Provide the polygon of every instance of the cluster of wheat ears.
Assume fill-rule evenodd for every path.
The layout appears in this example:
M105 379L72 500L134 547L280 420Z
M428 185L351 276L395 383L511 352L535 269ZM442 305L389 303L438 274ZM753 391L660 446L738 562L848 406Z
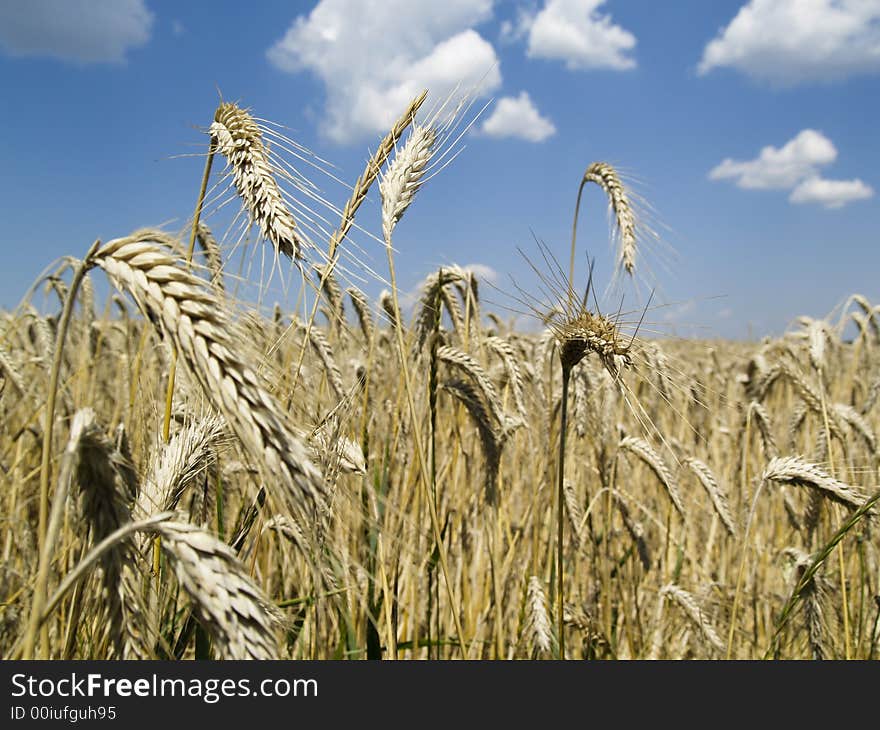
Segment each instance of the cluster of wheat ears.
M536 271L553 301L522 296L544 318L541 332L520 332L483 309L475 273L452 265L428 275L415 306L402 308L394 268L393 231L432 172L441 168L455 138L454 114L415 121L424 93L413 101L379 145L333 224L286 194L285 181L316 201L316 192L279 155L309 160L301 149L236 104L222 103L215 114L196 212L183 235L143 229L51 266L17 309L0 317L0 650L5 658L470 658L873 658L878 650L880 559L874 525L878 460L876 401L880 388L880 309L854 294L835 321L803 319L800 330L764 343L657 340L636 331L644 314L601 313L590 288L573 284L577 212L586 183L595 183L608 198L622 276L637 268L639 222L626 187L610 164L590 164L578 189L569 272L547 251ZM278 261L288 256L302 274L303 311L269 313L230 292L229 241L215 239L203 216L216 157L247 230ZM343 260L355 231L372 227L357 210L369 198L380 201L377 242L387 252L388 287L374 307L359 287L347 285ZM57 309L32 303L39 290L58 297ZM110 284L105 306L96 303L97 277Z

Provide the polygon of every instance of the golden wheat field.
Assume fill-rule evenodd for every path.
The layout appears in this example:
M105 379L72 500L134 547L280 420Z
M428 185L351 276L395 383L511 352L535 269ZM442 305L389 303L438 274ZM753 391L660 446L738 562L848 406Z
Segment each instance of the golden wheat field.
M543 291L513 293L538 318L538 329L518 330L504 311L491 311L476 273L453 265L428 273L414 304L402 303L394 271L393 229L415 199L431 193L426 173L454 140L455 128L438 116L416 124L420 95L381 141L323 240L307 235L284 193L287 177L255 116L236 104L221 103L208 132L210 146L194 216L182 231L139 230L52 262L15 309L0 317L0 653L7 658L578 659L870 659L879 652L880 566L874 506L878 496L877 396L880 391L880 308L855 293L832 319L809 319L781 339L752 342L650 338L640 324L651 308L626 313L599 311L592 290L605 282L573 281L576 248L530 254ZM200 212L214 185L227 185L250 235L275 266L294 261L303 305L289 311L237 294L227 264L232 242L216 239ZM587 161L582 182L600 187L610 206L621 281L638 275L642 241L627 189L611 165ZM340 263L354 226L371 232L387 256L387 289L375 303L346 279ZM368 194L381 203L380 221L357 215Z

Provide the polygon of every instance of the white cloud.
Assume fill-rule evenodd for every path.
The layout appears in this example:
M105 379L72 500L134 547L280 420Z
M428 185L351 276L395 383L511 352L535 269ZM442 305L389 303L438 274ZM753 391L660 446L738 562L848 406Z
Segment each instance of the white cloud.
M636 61L627 54L635 47L637 41L634 35L620 26L613 24L610 15L597 12L606 0L547 0L544 8L531 19L524 20L528 28L528 57L564 61L570 70L605 68L624 70L636 67Z
M830 180L815 176L807 179L802 182L794 189L789 197L790 202L797 204L817 203L829 209L841 208L848 203L873 197L874 193L872 188L859 179L847 180Z
M505 97L498 100L491 115L482 125L481 130L486 135L499 138L508 137L520 138L532 142L540 142L555 134L556 128L550 120L540 114L530 98L527 92L523 91L516 97Z
M663 320L667 322L681 324L685 318L692 314L695 309L695 300L689 300L678 304L672 305L666 310L662 316Z
M0 4L0 45L7 54L17 57L45 56L81 63L124 63L127 51L145 45L150 38L154 17L142 0L7 0Z
M291 73L310 71L323 81L327 96L323 124L325 133L336 142L348 142L368 138L387 130L415 95L424 88L428 88L430 96L425 108L441 103L460 83L463 90L479 83L481 95L489 94L500 86L499 60L493 46L472 28L492 16L492 0L446 0L441 3L418 3L407 0L321 0L307 16L298 16L282 38L267 51L268 58L276 67Z
M183 35L186 31L185 27L181 21L177 20L172 20L172 32L175 36L179 36Z
M816 203L828 208L839 208L850 202L872 197L874 193L872 188L859 179L847 180L834 180L823 178L818 169L833 162L837 159L837 151L833 143L820 132L806 128L780 148L769 146L764 147L757 158L745 162L727 158L709 172L709 180L731 179L740 189L791 190L789 201L796 204Z
M805 178L814 175L818 167L833 162L837 156L837 150L831 141L820 132L806 128L781 148L769 146L764 147L757 158L747 161L740 161L727 158L709 172L710 180L733 179L738 187L749 189L789 189Z
M499 273L489 265L480 263L473 263L460 267L464 270L474 274L480 283L484 282L494 284L498 282L500 278Z
M827 81L862 72L880 71L880 0L752 0L741 8L732 21L705 48L697 70L701 75L720 67L734 68L756 78L780 85L790 85L811 81Z
M520 6L516 10L515 18L503 20L500 25L499 32L499 39L501 43L508 44L520 41L526 38L534 21L535 14L534 10L524 6Z

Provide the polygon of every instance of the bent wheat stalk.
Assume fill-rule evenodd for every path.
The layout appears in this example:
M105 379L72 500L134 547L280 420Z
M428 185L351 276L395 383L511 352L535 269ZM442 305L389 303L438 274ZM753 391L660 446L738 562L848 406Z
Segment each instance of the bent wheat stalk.
M294 436L286 424L281 407L260 384L254 371L240 353L225 306L205 283L180 266L169 252L152 242L152 231L142 231L127 237L112 241L96 252L95 261L118 288L130 294L148 318L172 344L213 407L221 413L254 463L263 466L278 484L283 502L299 518L305 518L324 502L325 489L319 472L309 459L307 446Z
M587 183L592 182L600 186L608 197L620 240L620 247L618 253L619 264L632 276L635 269L636 243L635 218L626 189L616 171L610 164L602 162L594 162L586 170L579 187L573 221L570 260L569 282L573 282L577 224L579 210L583 189ZM569 295L573 298L574 292L570 289Z

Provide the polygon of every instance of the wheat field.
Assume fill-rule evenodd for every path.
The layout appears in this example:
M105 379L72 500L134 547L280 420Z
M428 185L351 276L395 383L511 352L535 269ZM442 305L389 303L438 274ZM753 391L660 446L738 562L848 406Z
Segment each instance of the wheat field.
M428 274L414 303L402 302L394 267L394 229L454 147L462 110L416 122L422 93L386 134L329 226L291 202L286 190L299 181L276 160L286 147L245 109L225 102L216 111L196 213L183 231L138 230L56 261L0 322L0 652L4 658L501 659L870 659L879 652L880 562L874 520L878 491L877 397L880 392L880 308L854 293L841 310L822 320L805 318L785 337L760 342L653 338L642 328L652 309L613 314L594 307L597 281L574 281L577 211L567 272L543 246L532 258L542 292L511 292L539 324L524 330L484 301L484 287L475 272L450 265ZM278 269L292 261L303 299L289 311L234 293L244 278L227 269L236 241L213 235L205 201L224 183L233 192L244 228ZM640 269L639 219L613 166L592 162L580 183L601 187L611 208L619 277L625 285ZM387 256L386 289L374 303L345 273L354 232L367 231ZM377 221L357 214L368 195L382 206Z

